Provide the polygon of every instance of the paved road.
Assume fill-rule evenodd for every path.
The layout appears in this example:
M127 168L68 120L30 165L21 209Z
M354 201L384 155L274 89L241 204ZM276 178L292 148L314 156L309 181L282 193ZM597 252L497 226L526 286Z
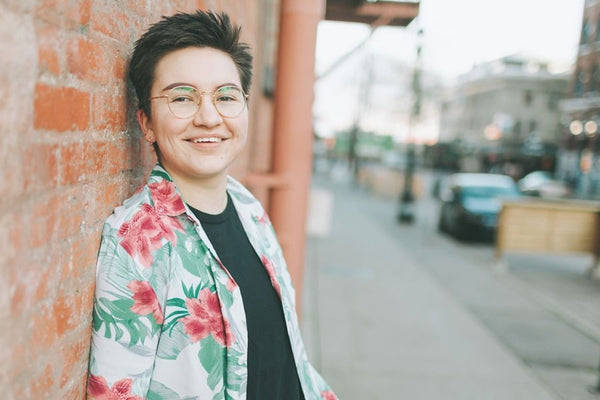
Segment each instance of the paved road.
M452 399L534 399L595 400L600 398L588 392L587 388L597 383L600 358L600 283L584 276L589 260L584 257L563 256L559 257L514 255L507 256L508 272L500 273L493 268L493 249L490 243L462 243L438 234L435 229L437 209L433 199L420 199L417 211L417 221L412 227L395 223L395 201L349 186L344 179L326 179L318 177L314 186L319 199L312 214L320 214L313 226L318 234L309 240L305 289L304 326L308 349L342 399Z

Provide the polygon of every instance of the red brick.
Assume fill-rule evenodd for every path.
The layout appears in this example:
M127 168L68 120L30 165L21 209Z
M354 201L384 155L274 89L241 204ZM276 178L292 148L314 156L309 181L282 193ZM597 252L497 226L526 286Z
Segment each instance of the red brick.
M107 143L108 155L106 160L106 164L107 172L112 175L129 168L128 157L128 144L125 138L119 138L119 139L111 141Z
M113 55L109 53L100 41L89 39L83 36L79 36L70 40L67 45L66 58L68 72L83 80L87 80L107 85L111 78L112 73L106 73L111 70L112 66L106 64L113 62Z
M88 127L90 119L90 94L72 87L57 87L38 82L35 89L34 112L34 127L37 129L45 129L53 131L64 132L74 129L83 130Z
M96 2L95 12L91 15L91 21L92 29L116 40L121 43L126 44L130 42L132 34L132 24L135 29L135 19L132 19L120 5L120 4L112 0L101 0Z
M75 377L70 387L66 389L63 396L58 398L64 399L75 400L86 400L86 394L87 374L87 370L86 370L79 373L79 376Z
M7 235L11 250L16 254L20 254L25 247L28 234L27 235L29 224L29 217L18 211L14 211L2 216L3 225L8 231L8 235ZM12 258L13 254L9 254L8 260Z
M55 237L55 230L57 226L57 221L60 214L58 209L52 208L51 200L50 196L41 196L36 198L36 201L30 205L32 222L29 226L29 230L28 245L32 248L36 248L41 246L45 246L49 248L50 244L52 243L50 239Z
M12 285L11 306L11 315L16 316L23 314L28 308L28 304L25 303L28 299L27 294L27 286L25 283L17 281L13 281Z
M59 383L62 390L64 388L70 383L79 381L80 377L87 369L87 359L90 343L90 335L86 330L86 335L84 335L73 343L63 346L61 353L61 370Z
M94 114L94 128L101 130L109 130L115 132L121 132L127 130L127 107L124 89L118 95L106 92L95 92L92 99Z
M30 394L32 399L37 399L54 398L53 394L55 393L54 384L54 376L53 372L54 370L53 365L47 364L41 373L37 376L33 377L30 383Z
M100 223L104 221L119 201L118 195L120 183L108 181L103 185L95 185L89 192L89 197L86 202L86 213L85 217L86 225L92 225Z
M66 247L70 255L68 259L63 260L61 267L62 276L69 277L73 279L79 279L88 275L93 280L95 273L95 267L100 237L101 225L87 231L85 237L81 237L71 243Z
M54 314L54 307L45 305L31 313L32 326L31 327L31 336L29 340L29 349L32 359L37 359L50 350L58 342L56 317Z
M60 55L62 51L62 48L58 30L54 27L50 26L44 26L36 29L36 34L38 50L38 64L41 72L47 71L55 75L59 75L61 70L60 65Z
M56 320L56 325L57 333L60 337L74 328L76 320L74 315L76 312L74 305L74 298L71 294L62 292L53 303L52 312L53 315Z
M68 29L74 29L88 24L90 20L91 4L91 0L66 1L64 0L40 0L38 5L35 11L35 15L37 19L48 22L56 26Z
M29 162L22 164L23 174L23 188L24 192L39 191L56 187L58 183L58 145L46 143L27 143L22 150L23 158Z
M81 187L72 187L74 188L65 189L54 196L48 201L48 208L52 207L56 212L55 225L53 233L54 240L62 241L69 237L79 233L83 222L83 215L84 211L80 202L80 197Z
M84 163L83 154L83 144L80 142L75 142L73 143L67 143L62 146L60 150L60 185L70 185L81 180L83 176L83 167Z
M95 287L95 282L92 281L87 287L81 290L80 296L80 305L85 315L89 316L87 319L87 323L91 329L91 317L92 313L93 299ZM95 267L92 267L93 271L95 271ZM97 245L94 247L97 248Z
M26 355L28 346L23 342L23 337L18 337L16 339L11 337L11 347L10 351L11 353L10 364L11 368L9 370L11 380L14 379L23 373L29 366ZM27 398L25 397L15 397L18 398Z

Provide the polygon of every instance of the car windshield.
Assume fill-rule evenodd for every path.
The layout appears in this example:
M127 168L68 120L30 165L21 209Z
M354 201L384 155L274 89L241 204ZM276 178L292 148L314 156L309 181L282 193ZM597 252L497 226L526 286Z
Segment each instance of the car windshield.
M463 198L484 198L507 197L514 197L518 196L518 191L513 187L486 186L472 186L468 187L463 187L461 190L461 194Z

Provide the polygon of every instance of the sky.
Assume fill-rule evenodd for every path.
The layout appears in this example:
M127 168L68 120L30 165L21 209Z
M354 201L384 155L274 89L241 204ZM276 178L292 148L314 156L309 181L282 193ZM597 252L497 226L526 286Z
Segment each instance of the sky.
M568 66L575 60L580 31L584 0L421 0L419 15L408 27L381 27L375 31L367 46L376 53L393 54L401 60L415 61L417 32L420 27L423 31L422 42L422 61L424 68L449 79L469 71L473 65L516 53L523 53ZM317 73L324 70L342 54L355 46L370 32L369 27L363 24L326 21L322 21L319 25L317 44Z
M419 15L408 27L379 27L362 47L379 70L384 63L401 72L396 74L411 75L399 66L411 68L415 65L417 42L421 43L421 68L447 84L471 70L473 66L513 54L527 55L550 63L556 72L568 72L576 59L585 0L421 0ZM364 60L354 56L341 63L336 62L368 37L371 30L366 24L320 21L318 29L316 51L315 117L317 130L322 130L326 136L349 127L358 119L365 130L387 131L397 138L407 135L407 117L402 112L392 115L381 107L368 106L366 113L357 99L365 93L359 82L364 81ZM397 110L408 109L406 92L392 93L388 87L389 103ZM425 129L433 138L437 134L434 120ZM390 86L395 86L394 79L391 73L379 72L388 78ZM377 91L376 83L369 91ZM423 33L419 39L417 33L420 29Z

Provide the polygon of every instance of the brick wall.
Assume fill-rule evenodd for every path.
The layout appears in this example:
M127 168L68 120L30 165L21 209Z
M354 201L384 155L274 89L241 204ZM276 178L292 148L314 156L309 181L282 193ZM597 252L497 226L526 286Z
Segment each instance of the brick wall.
M149 24L177 10L191 10L197 7L228 11L245 29L245 40L258 47L261 31L259 18L261 1L109 0L5 0L0 3L0 157L3 164L0 181L0 358L0 391L2 399L83 399L88 359L92 298L95 274L95 261L102 223L114 207L131 194L144 179L154 160L153 153L135 126L134 111L127 107L130 92L124 79L127 59L132 43ZM241 174L253 163L248 152L236 170Z

